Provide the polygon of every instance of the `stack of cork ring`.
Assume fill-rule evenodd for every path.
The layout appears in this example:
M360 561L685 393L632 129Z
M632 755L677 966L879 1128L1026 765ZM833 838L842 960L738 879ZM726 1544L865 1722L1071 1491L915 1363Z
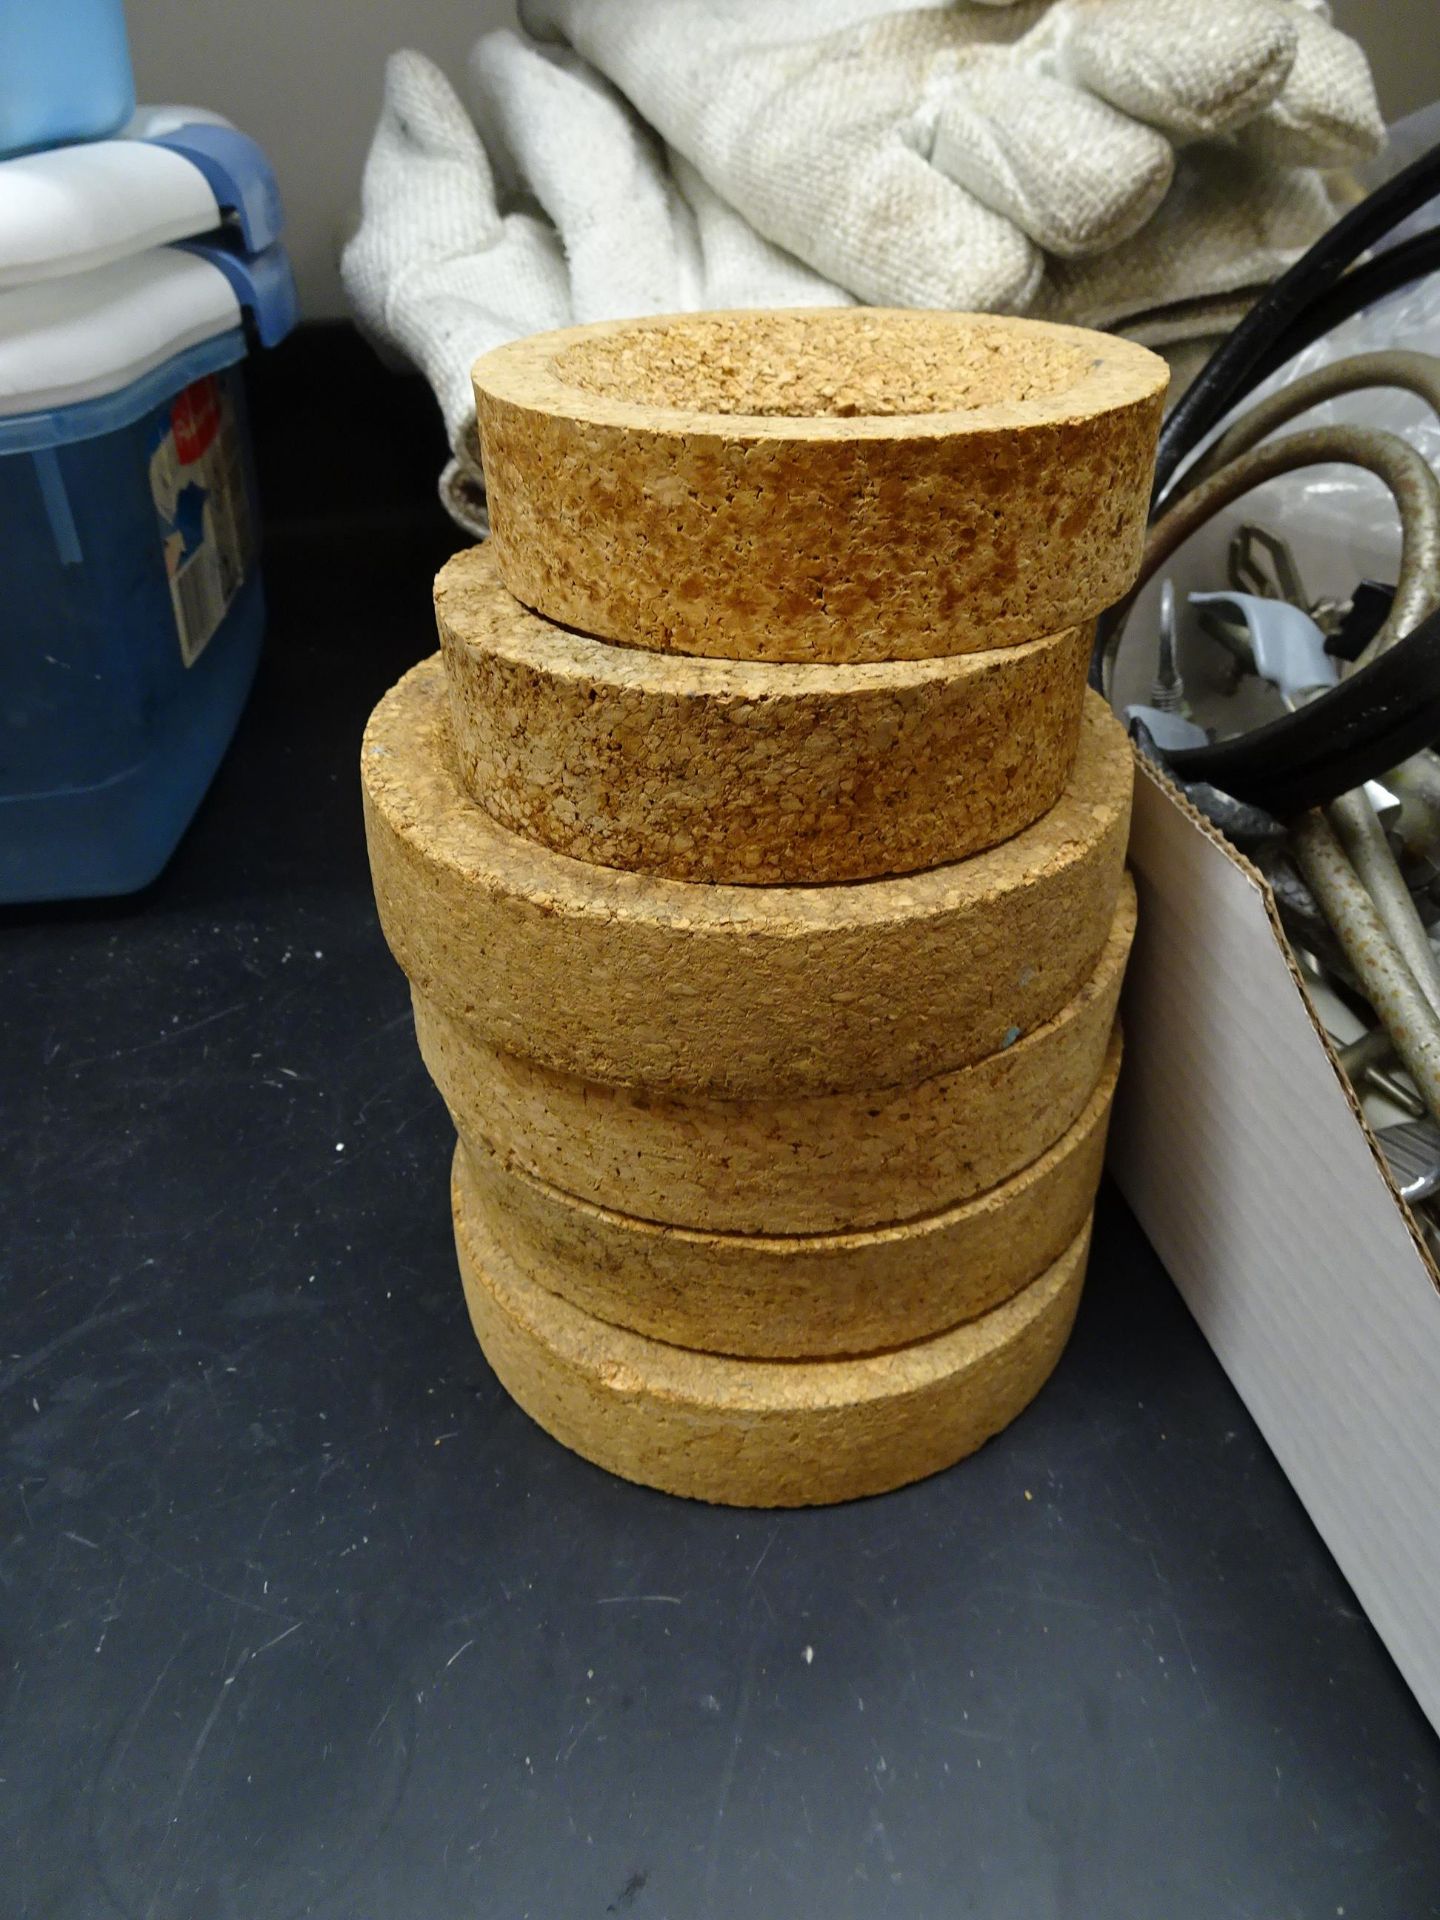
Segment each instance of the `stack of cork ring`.
M1133 774L1125 735L1085 685L1090 621L1128 589L1138 566L1166 368L1147 351L1112 337L1022 320L860 309L695 315L592 326L526 339L483 357L474 372L493 538L445 566L434 594L443 653L412 670L376 708L362 754L370 856L383 930L412 987L420 1050L456 1121L453 1220L468 1308L485 1354L513 1397L554 1437L622 1476L701 1499L754 1506L823 1503L894 1487L956 1462L1021 1412L1056 1364L1077 1306L1120 1046L1114 1012L1135 918L1123 865Z

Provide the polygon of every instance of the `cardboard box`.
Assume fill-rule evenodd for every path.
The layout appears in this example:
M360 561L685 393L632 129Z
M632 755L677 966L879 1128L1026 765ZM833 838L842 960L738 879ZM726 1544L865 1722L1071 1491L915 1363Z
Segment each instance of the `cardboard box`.
M1124 995L1127 1054L1111 1136L1111 1165L1123 1192L1427 1715L1440 1729L1440 1284L1295 970L1267 885L1150 766L1140 764L1131 851L1140 902L1139 932Z

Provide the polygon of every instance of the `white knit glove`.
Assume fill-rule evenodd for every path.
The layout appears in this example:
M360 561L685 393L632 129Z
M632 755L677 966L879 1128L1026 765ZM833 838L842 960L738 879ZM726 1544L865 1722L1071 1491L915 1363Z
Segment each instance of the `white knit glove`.
M667 156L661 142L603 78L574 56L537 48L503 29L481 37L470 54L470 72L482 123L510 169L555 224L569 269L571 308L575 322L725 307L851 304L851 297L757 233L678 155Z
M484 36L471 55L471 71L496 147L494 159L550 216L500 211L494 169L468 113L439 69L417 52L398 52L387 64L383 106L364 172L361 223L342 255L342 278L361 327L380 349L424 372L440 404L454 456L439 480L442 501L459 524L480 535L487 531L470 366L479 354L512 338L582 320L713 307L849 304L851 297L755 233L678 155L669 169L660 143L604 80L570 56L531 48L510 32Z
M1037 316L1083 326L1132 332L1137 321L1145 321L1146 344L1186 337L1186 310L1208 300L1232 309L1235 295L1247 305L1332 225L1341 210L1323 174L1313 169L1275 167L1241 144L1201 142L1179 153L1172 189L1157 213L1137 234L1107 252L1081 260L1052 260L1031 311Z
M702 307L840 304L852 297L758 233L679 152L667 149L605 81L568 50L535 48L502 32L479 41L470 63L490 154L444 76L419 54L396 54L387 68L385 102L364 174L362 225L343 255L344 280L362 326L379 345L418 365L437 392L455 455L441 479L442 499L463 527L487 530L469 368L476 355L503 340L574 321ZM1024 308L1076 323L1119 328L1165 351L1189 337L1197 365L1206 343L1333 221L1335 210L1318 175L1274 164L1276 154L1334 154L1370 135L1354 79L1345 41L1297 0L1258 0L1258 9L1306 20L1283 90L1230 141L1201 141L1182 152L1178 169L1164 141L1163 180L1175 179L1156 216L1102 253L1044 261L1018 230L905 147L894 185L916 196L874 202L871 233L893 264L952 280L956 304ZM1152 20L1169 0L1083 0L1091 25L1104 20L1111 93L1166 98L1172 130L1204 131L1204 88L1177 95L1174 60L1124 74L1119 23L1141 6ZM879 187L887 167L823 145L795 151L801 177L859 207ZM909 10L892 21L895 0L778 0L792 20L806 7L871 16L870 27L914 37L918 21L945 28L956 15ZM1032 42L1082 11L1082 0L1061 0L1048 11L1031 0L987 0L990 24L1029 22ZM1035 192L1076 177L1076 157L1030 125ZM950 260L920 216L938 193L976 243ZM1015 299L982 297L979 279L1018 242L1025 265ZM757 0L660 0L670 13L754 20ZM1013 83L1012 55L988 49L968 69L969 101L977 99L976 77ZM496 171L548 214L499 211ZM605 0L613 18L648 19L652 0ZM857 169L853 182L822 179L826 157ZM812 234L811 257L836 233Z
M1321 0L1025 0L1013 5L898 7L897 0L521 0L530 30L565 40L617 84L648 122L757 230L872 304L1021 310L1032 302L1048 254L1076 258L1104 251L1135 234L1163 201L1174 171L1174 143L1235 132L1277 162L1339 165L1375 151L1384 135L1363 55L1324 19Z
M478 468L469 366L480 353L519 335L570 324L569 278L559 241L547 223L527 213L500 215L490 166L471 119L440 70L418 53L401 51L387 62L383 106L363 175L361 224L342 255L342 278L360 326L377 344L408 359L425 374L440 403L453 450Z

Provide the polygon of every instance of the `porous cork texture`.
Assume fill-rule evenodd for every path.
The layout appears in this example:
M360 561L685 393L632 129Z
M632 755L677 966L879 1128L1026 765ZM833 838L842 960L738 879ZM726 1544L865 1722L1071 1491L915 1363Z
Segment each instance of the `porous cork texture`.
M1128 825L1133 769L1127 738L1097 696L1087 696L1073 773L1056 806L1030 827L988 852L914 876L814 888L703 886L583 864L522 839L494 823L463 788L451 740L443 669L437 656L413 669L379 702L361 752L366 827L377 905L388 943L415 988L493 1048L587 1080L735 1096L823 1093L907 1084L978 1060L1054 1016L1093 970L1113 920Z
M735 1235L827 1234L912 1220L986 1192L1034 1161L1077 1121L1100 1076L1136 921L1134 887L1125 876L1106 947L1093 974L1054 1018L971 1066L913 1085L809 1097L735 1100L677 1096L589 1083L492 1050L461 1023L418 994L413 995L420 1050L463 1139L483 1144L539 1181L607 1210L681 1227Z
M1079 1119L1055 1145L1015 1177L962 1205L900 1225L853 1233L779 1237L694 1232L594 1207L507 1166L485 1147L462 1148L454 1174L465 1203L524 1276L603 1320L675 1345L734 1356L791 1359L867 1354L925 1339L984 1313L1015 1293L1059 1257L1079 1232L1093 1207L1121 1050L1117 1031L1098 1084Z
M434 601L447 675L456 752L465 787L498 823L576 859L688 881L752 884L831 883L908 872L963 858L1020 832L1056 802L1072 763L1083 701L1090 638L1082 628L1008 648L933 660L838 666L718 661L640 651L576 634L528 610L505 589L489 544L456 555L436 578Z
M470 1317L483 1351L502 1385L531 1417L562 1444L621 1477L702 1501L756 1507L819 1505L882 1492L937 1472L971 1453L1023 1411L1052 1371L1069 1336L1083 1283L1090 1223L1050 1268L1000 1307L928 1340L858 1359L789 1361L736 1359L687 1351L605 1323L526 1278L468 1204L462 1182L451 1191L457 1249Z
M1086 622L1124 594L1138 569L1167 370L1160 357L1117 337L1019 318L864 309L715 313L603 323L520 339L482 356L472 369L493 536L504 582L527 606L585 633L657 650L734 659L851 662L926 658L1018 644Z

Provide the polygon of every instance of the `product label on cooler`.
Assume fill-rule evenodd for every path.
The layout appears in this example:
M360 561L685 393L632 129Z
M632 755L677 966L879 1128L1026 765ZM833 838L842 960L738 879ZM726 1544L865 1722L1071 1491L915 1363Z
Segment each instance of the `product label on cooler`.
M149 467L151 490L156 505L181 656L187 668L194 664L221 623L249 568L252 544L242 458L240 425L227 383L212 374L193 382L156 415Z

